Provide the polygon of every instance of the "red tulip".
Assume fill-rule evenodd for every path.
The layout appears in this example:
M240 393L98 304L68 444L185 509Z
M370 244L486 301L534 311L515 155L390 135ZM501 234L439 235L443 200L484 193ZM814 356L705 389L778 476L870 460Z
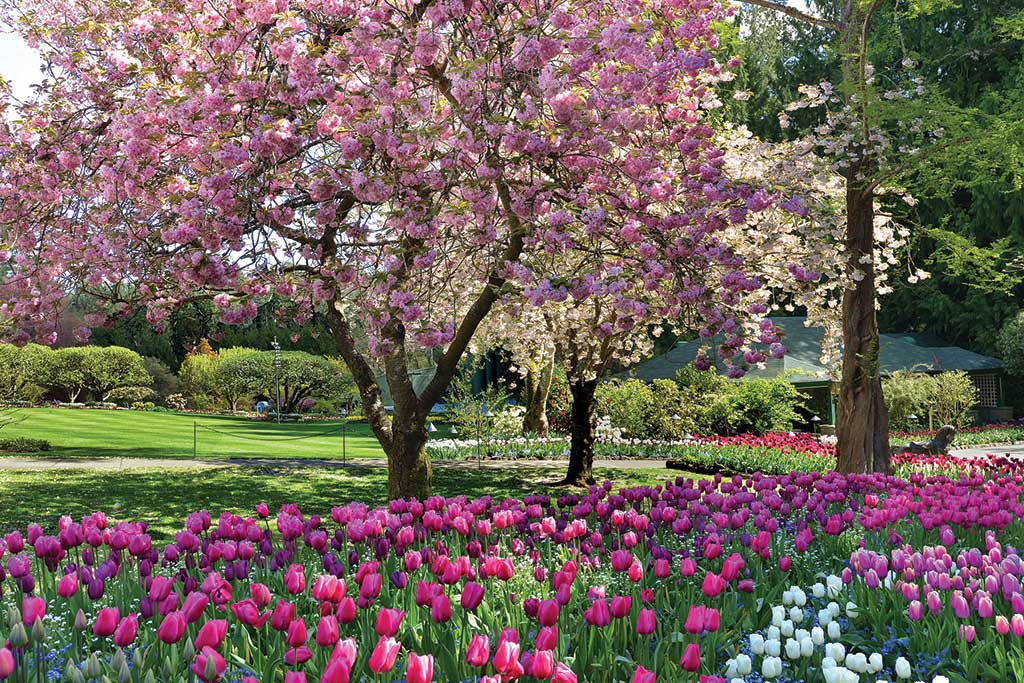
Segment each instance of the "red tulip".
M381 636L369 659L369 668L375 673L387 673L393 668L400 649L400 642L390 637L385 637Z
M476 634L472 636L467 652L466 660L471 666L478 667L482 667L486 665L490 656L490 645L487 636Z
M200 628L194 642L195 649L200 652L205 648L218 649L223 642L226 635L227 627L227 621L223 619L217 620L210 620L203 624Z
M411 652L408 659L406 679L408 683L431 683L433 674L434 660L433 655L419 655Z
M316 642L321 647L325 647L333 646L339 639L339 628L337 618L332 614L321 617L317 627L316 636Z
M116 629L120 616L120 610L116 607L107 607L99 610L93 629L94 636L105 637L112 635Z
M137 636L138 628L138 615L133 613L123 617L114 632L114 642L119 647L126 647L132 644Z
M611 600L611 615L616 618L623 618L628 615L631 609L631 596L613 596Z
M560 610L559 603L553 599L540 601L538 609L537 616L538 622L543 626L552 626L556 624L558 620Z
M179 611L175 611L166 615L158 628L158 638L163 642L169 644L179 643L185 632L187 624L183 613Z
M681 659L681 665L684 670L694 672L700 668L700 651L698 643L691 643L685 648L684 653Z

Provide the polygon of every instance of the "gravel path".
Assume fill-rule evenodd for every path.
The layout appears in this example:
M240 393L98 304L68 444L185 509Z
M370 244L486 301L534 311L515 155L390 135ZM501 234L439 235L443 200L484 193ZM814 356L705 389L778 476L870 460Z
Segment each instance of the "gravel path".
M347 465L337 460L297 459L287 458L239 459L115 458L97 458L93 459L50 457L0 457L0 470L34 470L87 469L103 471L118 471L132 469L175 469L241 467L311 467L338 468L349 466L380 468L386 467L386 460L361 458L349 460ZM515 461L483 460L479 466L492 469L516 468L563 469L568 465L566 460L519 460ZM664 460L658 459L644 460L627 460L595 460L594 467L605 469L636 469L643 470L664 468ZM983 456L988 453L1024 458L1024 443L983 448L954 449L953 454L961 456ZM434 468L476 468L478 464L474 461L434 461Z

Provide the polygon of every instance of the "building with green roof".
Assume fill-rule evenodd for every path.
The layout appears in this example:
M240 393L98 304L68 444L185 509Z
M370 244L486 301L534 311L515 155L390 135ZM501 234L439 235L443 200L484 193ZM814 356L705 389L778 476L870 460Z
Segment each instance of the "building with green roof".
M900 370L933 373L955 370L967 371L977 388L979 400L975 410L977 419L983 422L1012 420L1012 408L1003 406L1004 397L1003 388L1004 367L1000 360L957 347L945 345L940 339L927 335L886 333L880 335L880 363L883 376ZM820 360L824 335L823 328L807 326L805 317L772 317L772 323L783 331L786 354L781 358L768 360L762 368L752 368L743 379L785 377L809 397L808 408L822 420L834 424L836 405L836 383ZM702 345L700 341L682 341L666 353L652 358L615 375L618 379L635 378L647 381L675 378L678 371L695 360Z

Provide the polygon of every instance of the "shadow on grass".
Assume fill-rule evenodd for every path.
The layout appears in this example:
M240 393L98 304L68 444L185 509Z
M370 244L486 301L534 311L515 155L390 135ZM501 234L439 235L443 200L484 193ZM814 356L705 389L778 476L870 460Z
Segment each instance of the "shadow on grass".
M77 518L100 509L115 519L147 521L155 539L167 540L181 528L188 513L205 508L215 516L222 512L252 514L257 503L266 501L273 510L283 503L296 503L306 513L328 517L332 507L359 500L375 506L387 501L387 475L385 469L354 466L343 468L288 467L275 464L262 467L235 467L173 470L139 469L120 472L77 470L0 472L0 531L37 522L52 530L61 514ZM434 493L446 496L464 495L473 498L488 495L498 498L518 497L542 491L557 497L573 491L565 488L550 489L539 482L557 478L558 469L528 468L498 470L438 469L434 473ZM599 482L606 478L623 487L657 483L680 474L659 470L599 470L596 474Z

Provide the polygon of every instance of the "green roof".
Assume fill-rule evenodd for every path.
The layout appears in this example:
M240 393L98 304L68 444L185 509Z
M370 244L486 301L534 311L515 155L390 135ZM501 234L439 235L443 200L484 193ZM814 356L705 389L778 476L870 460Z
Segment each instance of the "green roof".
M931 337L902 334L881 334L880 358L882 374L890 374L898 370L909 370L925 372L938 372L952 370L963 370L968 372L997 371L1003 369L1002 361L957 347L932 345L937 341ZM820 361L824 330L819 327L807 327L805 317L772 317L772 323L783 331L786 353L782 359L769 359L763 368L751 368L745 378L770 378L786 374L794 384L819 384L829 381L828 372ZM649 381L656 379L672 379L680 369L694 361L701 345L701 341L683 341L666 353L643 362L614 376L621 378L637 378Z

